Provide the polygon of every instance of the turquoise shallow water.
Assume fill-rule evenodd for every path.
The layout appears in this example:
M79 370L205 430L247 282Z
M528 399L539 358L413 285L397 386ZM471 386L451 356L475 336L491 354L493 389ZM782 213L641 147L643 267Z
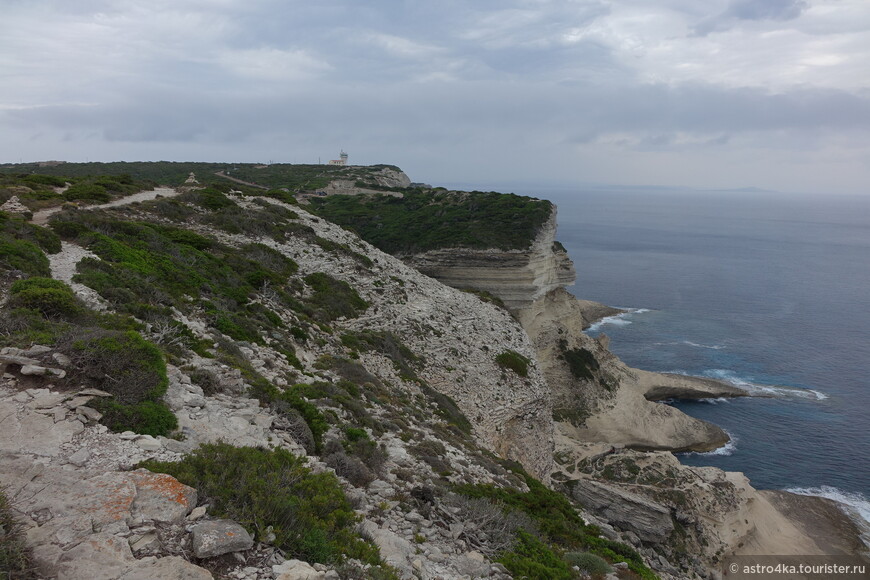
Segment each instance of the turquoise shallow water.
M773 394L774 398L674 403L685 412L721 425L733 436L733 444L712 454L682 454L682 462L744 472L757 488L798 489L847 500L870 519L870 318L870 198L790 196L768 193L590 189L586 191L522 191L555 201L559 207L559 238L577 266L577 284L569 290L579 297L636 310L630 314L602 322L588 332L610 335L612 350L633 367L720 378L748 388Z

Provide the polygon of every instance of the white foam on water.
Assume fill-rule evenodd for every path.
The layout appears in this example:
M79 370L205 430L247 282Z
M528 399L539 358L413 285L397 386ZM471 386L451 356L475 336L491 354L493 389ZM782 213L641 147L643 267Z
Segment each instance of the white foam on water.
M698 348L708 349L715 350L720 350L726 347L723 345L707 345L693 342L691 341L685 340L680 343L690 346Z
M837 502L839 506L855 523L861 532L861 538L870 550L870 500L859 492L847 492L832 486L819 486L821 487L797 488L789 488L784 491L801 495L823 497Z
M728 369L711 369L702 373L703 376L724 381L747 391L752 394L776 397L795 397L814 400L825 400L830 396L817 390L781 385L767 385L759 384L738 376L735 372Z
M586 330L586 332L596 332L600 330L602 326L606 325L619 326L627 326L633 322L627 318L635 314L650 312L650 309L639 308L641 309L629 309L625 312L616 315L605 317L591 325Z
M731 399L723 397L716 398L705 398L697 399L694 401L710 404L730 403Z
M690 452L680 453L680 455L684 454L687 455L710 456L728 456L733 455L737 448L737 438L726 430L725 431L729 436L729 441L723 446L708 452Z

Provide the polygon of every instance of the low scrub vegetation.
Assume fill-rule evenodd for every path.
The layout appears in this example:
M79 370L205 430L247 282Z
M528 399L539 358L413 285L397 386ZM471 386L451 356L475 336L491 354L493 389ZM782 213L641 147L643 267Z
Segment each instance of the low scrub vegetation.
M512 350L508 350L496 356L495 360L497 364L503 368L511 370L519 376L524 378L528 376L528 371L531 360L528 358Z
M304 464L304 460L283 449L268 450L248 447L232 447L226 443L204 445L178 463L149 461L142 465L152 471L170 474L181 482L198 489L200 502L211 504L210 512L214 515L233 519L245 527L259 539L264 538L269 529L275 536L274 544L290 557L312 562L331 564L347 558L356 558L373 565L381 564L377 548L361 539L353 530L358 521L335 476L330 473L313 473Z
M572 375L576 378L587 380L594 380L595 377L594 373L600 368L600 366L593 353L587 349L583 348L573 349L568 349L564 341L560 342L561 356L566 362Z
M176 417L161 400L168 386L166 367L162 354L156 346L145 340L135 331L124 331L94 329L74 331L65 337L59 347L71 360L71 380L111 392L114 397L95 399L91 404L104 415L101 421L114 431L132 431L153 435L166 435L178 427Z
M45 276L50 276L49 260L44 253L58 253L61 248L60 238L51 231L26 222L22 217L0 211L0 271L18 271L26 275Z
M416 370L423 361L422 357L418 356L405 345L401 341L395 334L387 331L350 331L341 336L342 344L356 352L368 352L372 351L380 353L390 359L400 377L405 380L418 380Z
M70 319L81 313L83 309L81 304L70 287L62 281L44 277L32 277L15 281L11 286L9 304L10 308L21 308L35 310L47 318L56 319Z
M570 501L562 494L551 490L515 466L514 470L524 477L528 491L524 491L487 484L467 484L454 487L457 493L473 498L483 498L497 502L507 511L515 510L525 513L535 524L539 532L538 537L524 529L517 532L517 543L513 548L502 553L497 560L503 564L516 576L540 579L559 578L571 578L571 561L577 557L570 553L583 550L612 562L626 562L634 573L646 580L656 580L656 575L644 564L640 555L629 546L600 537L598 529L585 524Z
M408 189L401 198L386 195L362 196L346 196L338 195L312 199L312 206L318 214L358 233L362 238L388 253L416 253L434 249L454 247L477 248L524 249L528 247L551 214L552 206L550 202L512 194L473 192L417 191Z

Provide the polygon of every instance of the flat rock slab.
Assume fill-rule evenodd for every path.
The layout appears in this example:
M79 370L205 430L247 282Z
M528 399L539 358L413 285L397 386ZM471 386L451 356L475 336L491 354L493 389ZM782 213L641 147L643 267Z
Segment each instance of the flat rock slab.
M137 494L132 506L134 513L144 520L174 523L183 521L185 517L196 505L198 496L196 489L183 484L173 477L166 474L155 473L145 470L136 470L127 474L136 485Z
M214 577L206 570L189 562L178 556L170 556L162 558L144 558L138 561L134 566L117 579L119 580L210 580Z
M0 451L8 451L18 453L27 453L40 456L51 457L58 455L62 445L72 440L74 436L85 429L81 422L72 420L62 420L56 423L52 417L36 413L19 412L17 403L10 400L0 402L0 431L3 435L0 439Z
M124 539L108 534L94 534L73 548L65 552L58 561L57 572L57 580L113 580L119 578L135 561L128 544Z
M199 558L209 558L232 552L250 549L253 545L253 540L246 530L238 524L230 520L213 520L195 525L192 530L192 545L195 556Z

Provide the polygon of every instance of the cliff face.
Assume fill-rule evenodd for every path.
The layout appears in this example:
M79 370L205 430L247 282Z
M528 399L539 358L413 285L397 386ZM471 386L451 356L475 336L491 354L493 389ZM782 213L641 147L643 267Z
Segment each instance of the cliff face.
M405 262L422 272L453 288L473 288L489 292L498 297L510 308L515 310L526 308L552 290L573 284L576 276L573 264L563 248L554 243L557 225L555 205L551 214L527 250L513 250L450 248L430 251L405 257Z
M376 171L367 173L365 177L368 181L373 181L375 185L391 188L404 188L410 186L411 182L409 178L404 172L387 167L385 167ZM389 196L389 192L385 192L375 189L357 186L357 176L352 175L346 179L337 179L332 181L325 187L320 190L329 195L357 195L367 193L385 193Z
M630 369L608 351L606 343L589 338L582 332L592 321L620 311L594 302L578 300L563 288L574 283L576 276L574 265L561 245L556 242L556 206L527 250L472 250L463 248L441 249L405 257L406 263L452 287L484 290L500 298L519 320L534 346L537 359L551 392L555 420L564 423L568 436L584 441L600 441L650 449L707 450L721 446L728 441L727 435L717 426L688 416L674 408L649 402L646 397L650 381L663 388L673 384L673 392L687 397L734 396L743 392L723 386L700 385L694 394L689 386L700 382L689 378L676 378Z
M354 235L339 227L298 210L301 220L322 236L339 243L356 246L375 259L375 267L369 272L342 264L322 252L306 252L306 248L277 247L298 261L302 268L313 270L325 268L324 260L329 260L329 270L341 272L345 280L362 291L364 298L372 304L364 315L341 324L348 329L393 332L413 351L421 354L424 361L420 374L432 388L451 397L471 422L475 433L493 452L518 462L541 479L548 480L553 467L552 460L553 431L549 388L538 366L531 366L527 377L521 377L498 366L494 357L509 349L534 360L535 351L522 328L505 310L483 302L475 296L453 289L425 276L394 258L361 241ZM390 380L397 381L392 364L386 365L369 355L364 361Z

